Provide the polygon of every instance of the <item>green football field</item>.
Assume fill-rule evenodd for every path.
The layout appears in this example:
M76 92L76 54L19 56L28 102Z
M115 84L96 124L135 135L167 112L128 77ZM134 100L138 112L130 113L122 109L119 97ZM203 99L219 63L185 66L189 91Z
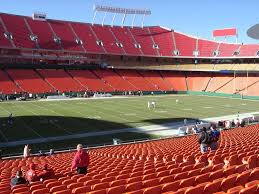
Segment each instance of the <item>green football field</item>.
M147 96L123 98L90 99L74 100L50 101L37 101L17 102L13 101L0 103L0 143L14 141L37 138L70 135L82 133L128 128L147 125L167 123L184 120L184 118L191 119L199 119L226 115L237 114L237 112L246 113L259 111L259 101L255 101L227 98L199 96L192 96L184 95L180 96L172 95L163 95L159 96ZM157 106L156 109L149 110L147 107L147 101L156 101ZM14 121L13 125L8 125L7 121L10 113L14 115ZM102 138L96 138L95 143L101 143ZM180 102L176 104L176 99ZM132 134L129 137L134 138Z

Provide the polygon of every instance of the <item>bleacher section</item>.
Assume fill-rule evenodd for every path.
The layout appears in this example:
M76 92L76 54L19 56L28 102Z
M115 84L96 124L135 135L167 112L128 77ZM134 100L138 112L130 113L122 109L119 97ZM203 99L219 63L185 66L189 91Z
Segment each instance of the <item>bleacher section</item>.
M180 54L180 56L192 56L193 58L193 51L196 50L196 39L192 37L176 32L174 32L174 36L175 36L177 50L179 50Z
M259 51L259 45L257 44L251 44L249 45L245 44L241 46L240 52L239 56L256 56L258 51Z
M52 93L58 90L61 92L82 92L86 91L101 92L147 91L200 91L233 94L239 94L251 96L258 96L259 94L257 87L259 86L259 79L257 73L226 74L211 72L199 72L191 71L183 73L181 72L163 71L126 69L125 70L119 69L74 70L66 70L61 69L57 70L51 70L47 69L41 70L19 69L8 69L0 71L0 91L5 94L13 94L23 92L36 94L43 93Z
M185 74L183 73L172 72L166 71L161 71L162 76L167 82L171 84L174 91L185 91L187 90L186 83Z
M72 31L67 22L56 21L52 20L53 21L49 21L49 23L51 26L53 30L57 37L59 37L61 40L61 44L63 48L63 49L67 50L78 51L83 51L82 47L76 43L76 38Z
M188 89L191 91L205 91L208 84L211 78L208 72L206 75L202 73L189 72L191 73L187 73L187 77Z
M54 42L54 35L48 23L44 21L38 21L31 19L33 18L25 17L32 31L32 33L38 37L38 42L41 49L57 50L61 50L60 45ZM29 37L29 34L28 35Z
M221 43L219 47L219 52L220 50L219 56L222 57L226 57L233 56L234 52L237 51L240 45L238 44L231 44Z
M134 38L136 41L136 43L140 44L142 50L144 55L155 56L159 55L158 54L156 49L154 48L153 47L154 42L153 42L150 34L146 28L134 27L136 28L129 28L129 29L134 37Z
M229 94L232 94L234 90L234 86L233 83L234 77L230 75L217 75L212 78L208 86L206 91L211 92L220 92L224 93L225 92Z
M159 50L160 56L171 56L174 50L174 45L172 37L172 30L170 30L160 27L151 27L149 28L152 36L154 40L159 46Z
M25 91L29 93L41 93L54 92L55 90L46 82L33 70L24 70L11 69L7 70L7 72L18 85Z
M69 72L73 77L75 79L79 81L79 82L90 90L93 91L102 91L111 92L115 90L112 88L106 83L102 80L100 79L94 74L90 71L84 70L69 70Z
M170 87L170 84L163 79L159 73L160 72L154 71L139 71L139 72L142 76L156 87L156 90L161 91L168 91L173 89L174 88Z
M198 44L199 56L202 57L211 56L211 57L213 56L213 52L217 50L218 46L218 42L217 44L216 42L207 40L200 39L198 40Z
M68 73L63 70L59 69L60 70L54 70L40 69L42 70L37 70L46 81L57 90L61 92L79 91L83 91L87 89L85 88L73 79Z
M4 33L8 30L5 30L5 29L1 22L2 21L1 17L3 16L1 14L0 17L0 43L1 47L6 48L4 47L9 48L7 47L11 48L13 47L10 41L6 38L5 39Z
M137 56L142 54L141 49L139 48L137 48L133 45L136 43L134 39L134 38L129 30L129 28L125 27L123 28L116 26L112 27L109 27L110 29L116 37L119 42L122 43L124 49L128 55L133 55Z
M255 57L259 49L258 45L252 44L230 44L201 39L158 26L144 27L145 28L135 27L134 28L126 27L122 28L117 26L113 27L104 25L104 26L96 24L93 25L84 23L72 22L53 20L41 21L33 20L29 17L0 13L0 47L11 47L38 49L38 44L40 49L75 51L100 54L104 53L108 54L131 55L140 56L138 55L151 56L165 56L170 57L175 56L174 51L179 50L179 56L186 57L194 57L193 51L198 50L199 52L198 57L213 57L213 52L218 49L220 52L218 57L228 57L232 58L234 52L240 50L239 57ZM14 40L9 40L4 37L4 32L8 32L12 34ZM38 43L31 40L30 35L36 35L38 38ZM61 39L61 44L54 42L55 37ZM103 46L97 44L98 40L102 42ZM81 43L76 43L76 39L81 40Z
M3 194L22 194L45 194L49 193L54 194L120 194L124 193L133 194L177 194L210 194L218 192L224 193L251 194L255 194L259 192L259 151L258 147L259 129L259 125L244 127L222 132L217 151L210 151L204 154L200 154L200 148L195 135L191 136L138 143L107 147L93 149L89 150L90 158L90 164L87 175L76 175L70 172L70 167L74 153L70 152L56 154L52 156L30 157L26 159L9 159L0 161L0 193ZM27 186L21 185L10 188L10 179L16 172L19 168L26 172L31 162L40 165L47 163L55 172L56 177L42 182L37 181Z
M130 71L124 70L116 70L116 71L122 78L126 80L137 88L137 90L146 91L155 91L157 90L155 86L151 83L149 82L141 76L138 72L134 70Z
M104 27L99 25L95 25L91 27L96 35L97 40L101 40L102 41L106 52L113 54L118 54L120 55L125 54L123 48L124 47L120 48L116 43L118 43L114 36L110 30L108 26Z
M13 94L21 92L22 90L16 85L15 84L8 76L5 72L6 71L0 70L0 89L1 93L8 94Z
M34 42L30 40L30 33L25 23L24 18L18 16L12 15L2 14L1 17L5 25L8 32L12 32L13 39L14 43L17 48L36 48L36 46Z
M120 76L114 71L110 70L94 70L93 72L99 77L104 80L105 80L105 82L110 84L114 90L119 91L134 91L136 90L136 86L135 88L134 85L131 84Z

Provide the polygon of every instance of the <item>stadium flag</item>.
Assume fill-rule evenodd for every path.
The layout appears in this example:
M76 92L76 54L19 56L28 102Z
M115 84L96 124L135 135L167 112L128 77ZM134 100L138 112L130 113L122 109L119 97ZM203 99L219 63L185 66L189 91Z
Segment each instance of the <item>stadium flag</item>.
M220 37L225 36L223 37L230 36L237 36L237 29L235 28L228 28L226 29L221 29L213 30L213 37Z

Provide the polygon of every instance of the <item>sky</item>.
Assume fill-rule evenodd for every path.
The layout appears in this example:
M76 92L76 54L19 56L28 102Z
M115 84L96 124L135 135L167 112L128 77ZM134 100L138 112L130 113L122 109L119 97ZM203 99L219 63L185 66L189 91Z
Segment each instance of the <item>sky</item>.
M31 16L33 12L42 12L47 13L47 17L53 19L87 22L91 22L93 17L93 4L127 8L150 9L152 14L145 19L145 25L158 25L167 27L177 31L207 39L212 39L212 30L217 29L236 27L238 30L238 43L259 43L259 40L253 40L246 35L246 31L252 26L259 23L259 13L258 15L259 0L176 0L105 0L33 0L0 0L0 12ZM98 13L96 19L96 23L101 23L104 13ZM108 13L105 21L106 25L111 23L112 15ZM132 16L128 16L125 21L125 25L131 25ZM135 25L141 25L141 18L140 16L136 18ZM118 16L114 23L120 24L123 16ZM229 42L235 42L236 38L232 37L227 40ZM224 39L216 39L220 41Z

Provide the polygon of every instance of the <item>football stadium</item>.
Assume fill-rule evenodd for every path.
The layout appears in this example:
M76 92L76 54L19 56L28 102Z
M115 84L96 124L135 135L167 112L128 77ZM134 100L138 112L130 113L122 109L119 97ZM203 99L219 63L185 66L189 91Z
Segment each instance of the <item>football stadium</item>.
M129 7L117 2L109 6L95 3L91 9L91 20L87 21L53 18L48 15L48 9L44 12L34 10L31 14L21 14L0 8L0 194L156 194L255 194L259 192L259 46L256 42L259 38L259 23L247 29L246 35L255 41L251 43L239 42L239 30L235 26L221 26L212 30L212 38L206 38L179 29L154 23L146 24L145 21L152 17L152 9ZM65 11L60 8L60 13L65 15ZM190 25L192 21L182 21Z

